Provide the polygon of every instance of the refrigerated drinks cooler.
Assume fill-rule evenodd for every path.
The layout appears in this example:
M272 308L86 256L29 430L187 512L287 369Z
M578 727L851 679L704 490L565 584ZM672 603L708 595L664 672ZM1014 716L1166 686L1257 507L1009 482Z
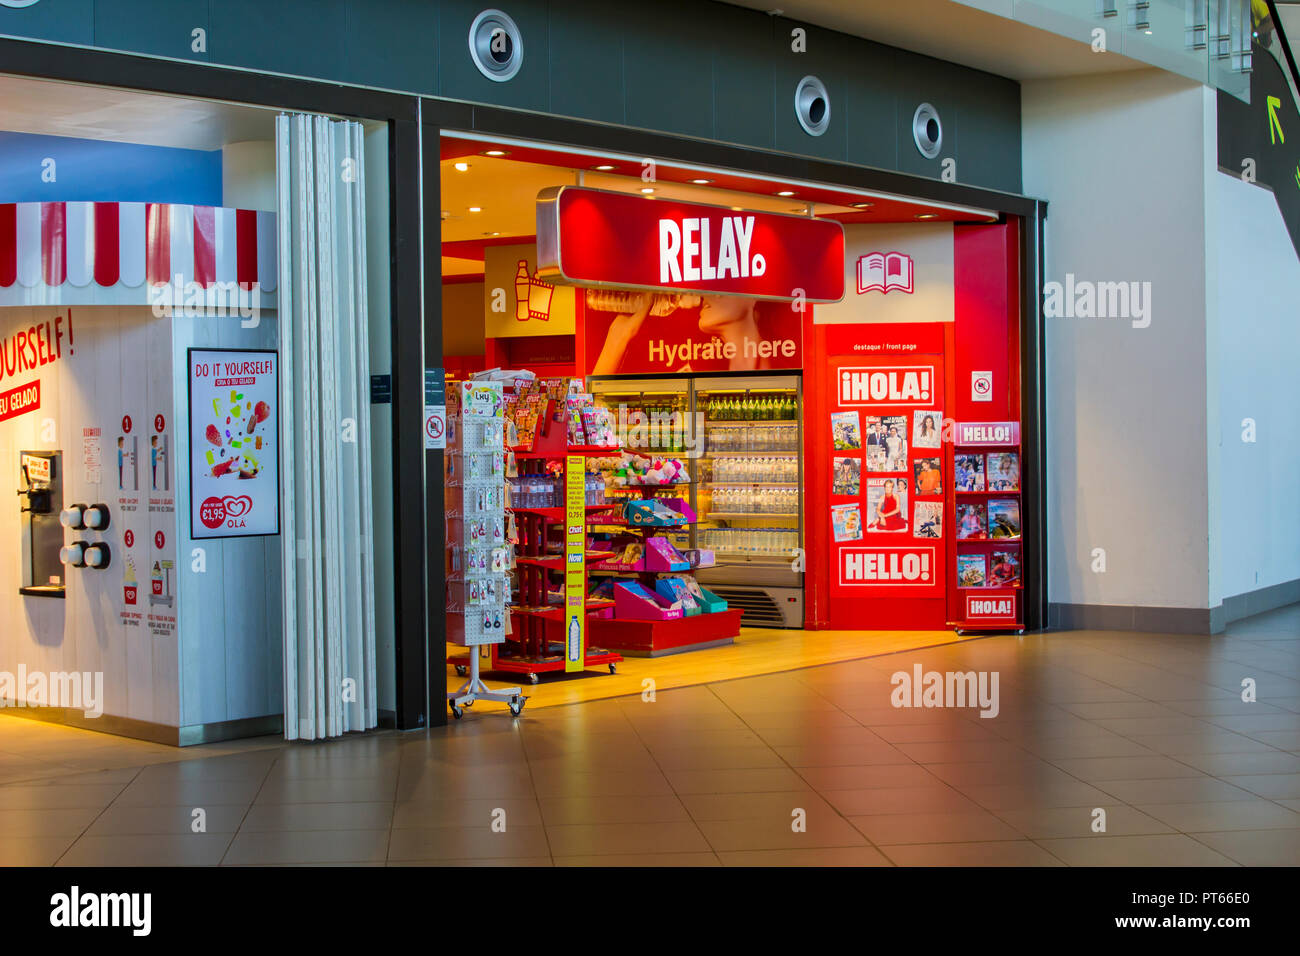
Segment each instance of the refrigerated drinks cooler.
M700 583L735 607L743 608L745 626L800 628L803 624L803 562L797 559L803 544L802 408L801 381L798 375L740 375L732 376L639 379L591 378L589 386L596 399L611 410L625 435L624 449L641 454L678 457L688 462L690 486L676 486L671 493L687 498L698 515L698 522L674 544L713 549L719 566L695 572ZM636 428L637 412L644 412L649 426Z

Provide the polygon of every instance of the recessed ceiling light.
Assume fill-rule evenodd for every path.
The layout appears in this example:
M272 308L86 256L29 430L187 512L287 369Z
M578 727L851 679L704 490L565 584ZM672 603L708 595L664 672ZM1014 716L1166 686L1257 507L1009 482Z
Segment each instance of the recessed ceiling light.
M594 170L599 171L608 171L612 170L616 168L614 165L606 164L603 164L590 167Z
M444 219L449 218L451 214L448 210L441 210L441 218Z
M491 232L486 232L482 235L492 237L500 236L500 232L493 231Z
M872 202L857 202L850 205L854 208L861 209L866 209L873 208L875 204Z
M470 164L466 162L460 161L462 162L456 162L453 164L455 169L460 172L465 172L470 168Z
M691 179L691 183L699 185L705 185L710 184L712 180L704 178Z
M918 220L933 220L938 218L937 214L929 213L924 213L922 214L918 214L914 217Z
M776 193L777 196L784 197L790 197L795 195L795 192L792 190L783 190Z
M476 213L481 212L481 207L477 206L468 206L468 211L472 213Z
M492 149L486 150L480 154L491 157L502 157L510 155L508 151L497 149Z
M641 190L642 193L646 195L650 195L655 193L655 189L651 187L643 187Z
M734 205L730 207L732 211L741 211L742 207Z

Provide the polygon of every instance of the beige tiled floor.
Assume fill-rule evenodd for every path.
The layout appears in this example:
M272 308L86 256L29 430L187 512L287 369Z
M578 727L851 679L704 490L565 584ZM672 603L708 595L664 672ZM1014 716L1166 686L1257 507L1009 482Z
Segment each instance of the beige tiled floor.
M519 721L484 703L448 727L417 734L378 733L307 746L266 739L178 750L0 715L0 865L124 865L891 866L1300 865L1300 606L1240 622L1218 637L1082 632L977 640L659 691L653 703L634 695L528 709ZM894 709L889 677L918 663L926 670L999 672L1000 714L990 720L969 709ZM1242 678L1256 679L1260 700L1240 701ZM1105 832L1093 832L1098 808L1105 810Z

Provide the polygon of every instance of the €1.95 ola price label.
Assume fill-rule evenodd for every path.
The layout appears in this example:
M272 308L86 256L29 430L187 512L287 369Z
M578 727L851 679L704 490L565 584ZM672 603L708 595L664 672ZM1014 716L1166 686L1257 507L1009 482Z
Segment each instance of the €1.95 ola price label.
M278 354L272 350L189 350L190 481L191 534L194 539L279 534L278 387Z

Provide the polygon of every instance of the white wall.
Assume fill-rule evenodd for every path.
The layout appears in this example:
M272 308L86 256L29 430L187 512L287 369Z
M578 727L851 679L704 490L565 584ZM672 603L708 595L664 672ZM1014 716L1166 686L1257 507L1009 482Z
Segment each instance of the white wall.
M150 570L155 560L173 560L176 552L175 473L168 461L160 461L160 491L152 492L149 441L157 415L162 415L163 432L175 442L173 392L169 363L172 340L169 320L155 318L146 307L46 307L0 309L0 336L12 350L15 334L47 322L63 330L61 355L56 361L0 379L0 391L40 380L41 408L0 423L0 474L5 492L0 508L0 670L103 672L104 714L171 726L179 726L178 660L175 607L150 603ZM64 541L106 541L113 557L107 570L65 569L65 600L19 595L23 566L20 539L19 459L20 450L62 451L64 499L54 505L107 503L111 522L105 533L63 531ZM138 483L129 477L119 490L116 448L125 415L131 416L131 437L138 438ZM99 474L86 466L86 429L99 429ZM128 605L125 588L127 567L135 566L136 604ZM163 548L155 547L156 533L163 533ZM133 547L125 547L126 532L132 532ZM178 576L172 572L172 594L176 592ZM67 333L70 312L75 333Z
M1213 596L1217 600L1300 578L1300 345L1300 263L1272 193L1222 172L1214 174L1212 200L1216 204L1217 298L1210 337L1217 356L1219 428L1210 435L1218 453L1219 534L1210 558L1218 565L1219 588ZM1243 441L1243 419L1255 421L1256 442Z
M177 558L181 727L283 714L283 667L281 557L279 536L193 540L190 536L190 420L188 400L188 348L273 349L278 347L278 326L274 312L262 314L256 328L244 328L239 317L175 317L172 326L172 350L167 357L175 388L173 451L177 492ZM196 569L194 548L202 548L204 571Z
M1151 326L1139 329L1124 319L1046 319L1050 601L1054 603L1189 608L1210 607L1207 352L1207 274L1205 193L1213 168L1212 91L1167 73L1146 70L1022 84L1023 192L1048 200L1045 280L1138 281L1152 283ZM1095 548L1106 550L1106 573L1092 572Z

